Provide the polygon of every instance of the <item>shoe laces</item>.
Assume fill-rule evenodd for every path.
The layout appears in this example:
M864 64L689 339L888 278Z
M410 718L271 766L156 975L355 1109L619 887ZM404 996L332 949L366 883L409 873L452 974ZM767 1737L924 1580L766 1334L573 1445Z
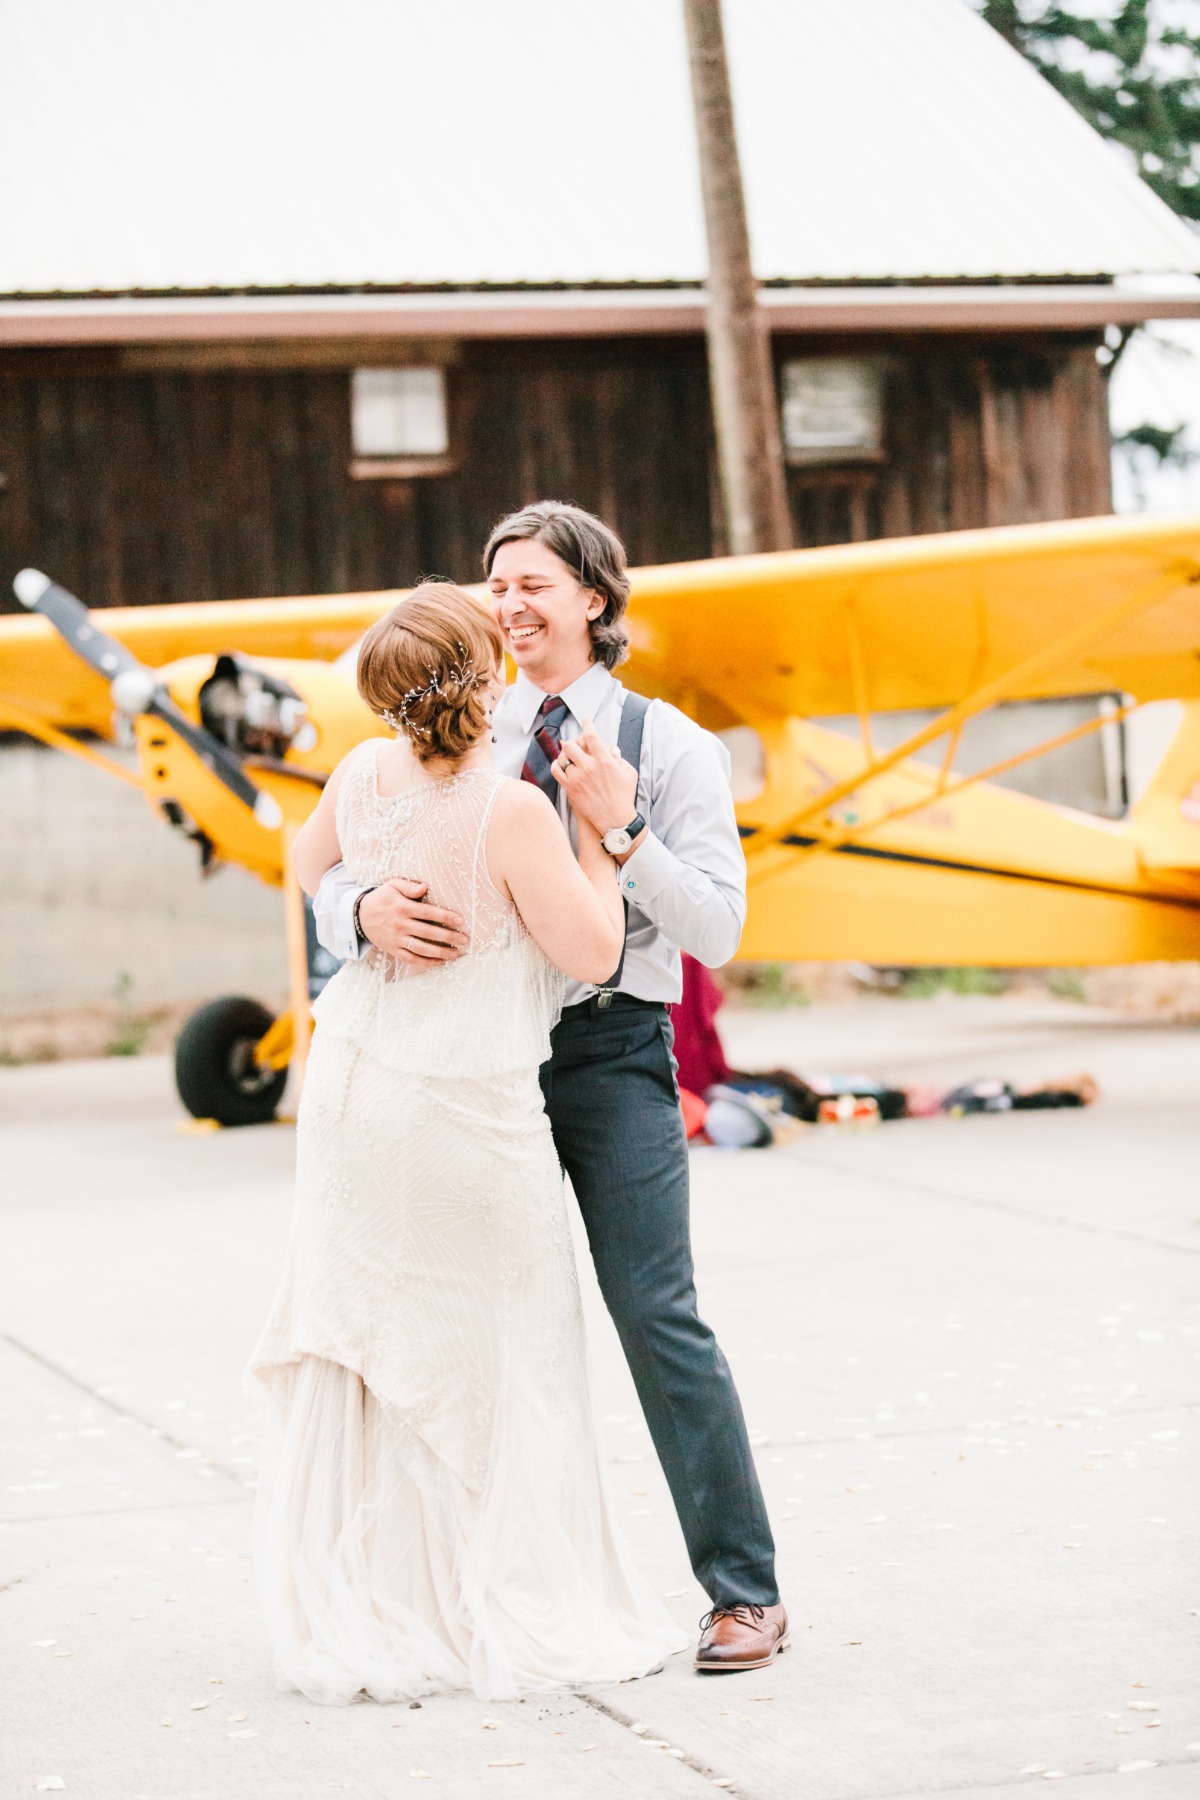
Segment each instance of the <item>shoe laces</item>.
M698 1624L701 1632L708 1631L721 1617L730 1617L743 1625L761 1624L765 1614L765 1606L754 1603L737 1603L731 1606L716 1606L704 1615Z

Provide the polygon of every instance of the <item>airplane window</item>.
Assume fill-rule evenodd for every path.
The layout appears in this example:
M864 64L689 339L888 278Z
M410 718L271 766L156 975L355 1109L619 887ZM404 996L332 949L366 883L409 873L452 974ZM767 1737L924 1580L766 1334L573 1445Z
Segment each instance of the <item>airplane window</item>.
M730 782L734 800L738 803L750 802L759 797L766 785L768 771L765 747L760 734L750 726L737 726L722 730L716 734L729 752L731 760Z

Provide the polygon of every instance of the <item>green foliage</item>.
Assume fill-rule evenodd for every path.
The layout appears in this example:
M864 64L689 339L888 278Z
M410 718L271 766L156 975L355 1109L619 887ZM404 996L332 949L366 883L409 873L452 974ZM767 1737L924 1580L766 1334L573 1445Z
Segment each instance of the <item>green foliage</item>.
M129 1014L118 1019L112 1036L105 1047L105 1054L109 1056L136 1056L142 1053L155 1023L154 1019L145 1015Z
M1005 974L993 968L955 967L945 969L945 988L952 993L966 996L981 995L996 995L1005 992L1008 984Z
M1009 982L1004 972L993 968L979 967L931 967L912 968L905 972L903 985L899 991L904 998L917 999L930 998L942 992L963 996L996 995L1005 992Z
M938 968L915 968L905 972L903 983L897 991L904 999L929 999L942 991L944 970Z
M1077 969L1065 968L1049 971L1047 975L1047 988L1053 997L1080 1002L1086 999L1085 987L1080 973Z
M0 1046L0 1067L15 1067L52 1062L59 1059L59 1052L51 1043L36 1043L22 1052L17 1053L7 1046Z
M142 1053L156 1021L155 1015L136 1012L128 1005L133 983L129 972L122 972L115 985L114 996L117 1003L117 1012L111 1037L105 1047L105 1054L111 1056L136 1056Z
M743 1005L771 1008L809 1005L810 997L787 964L770 962L738 964L726 973L726 981Z
M1192 221L1200 221L1200 174L1193 156L1200 139L1200 33L1165 23L1162 0L1113 0L1101 17L1069 5L1047 4L1045 0L981 0L983 18L1036 67L1098 132L1130 151L1141 177L1175 212Z
M1186 423L1169 429L1150 423L1143 423L1115 437L1115 443L1134 449L1140 448L1151 451L1161 466L1187 467L1197 460L1198 452L1188 447L1184 441L1187 429Z

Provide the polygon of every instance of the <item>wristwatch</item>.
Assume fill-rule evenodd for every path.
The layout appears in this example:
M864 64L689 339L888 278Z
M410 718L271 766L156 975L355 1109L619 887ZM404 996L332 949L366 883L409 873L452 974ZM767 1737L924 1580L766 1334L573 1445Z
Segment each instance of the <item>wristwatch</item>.
M645 828L646 822L639 812L628 826L611 828L602 838L602 846L607 853L613 856L623 855L629 851L634 840Z

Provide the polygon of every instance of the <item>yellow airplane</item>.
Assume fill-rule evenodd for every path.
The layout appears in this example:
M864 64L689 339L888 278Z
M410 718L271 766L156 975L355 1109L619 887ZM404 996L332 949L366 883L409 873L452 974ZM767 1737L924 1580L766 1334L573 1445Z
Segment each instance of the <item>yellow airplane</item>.
M855 959L890 965L1054 966L1200 958L1200 521L1106 517L645 569L633 572L629 685L677 704L731 745L751 906L741 957L777 960ZM315 946L299 892L287 876L287 841L311 811L324 778L353 744L384 729L358 698L346 653L400 594L387 592L110 610L99 616L34 570L14 584L33 616L0 620L0 728L19 729L131 780L169 821L197 840L202 858L236 861L287 892L293 1006L278 1019L237 996L204 1006L183 1028L176 1057L180 1091L193 1112L235 1124L272 1116L291 1062L305 1055ZM1120 716L1159 698L1184 702L1181 725L1144 799L1119 823L1029 798L994 784L1009 768L1100 728L1101 717L969 778L954 772L962 727L992 706L1015 699L1121 693ZM872 741L872 714L937 708L936 719L885 754ZM133 773L72 732L112 739L132 730L139 756ZM811 721L845 713L859 717L858 741ZM940 767L913 758L941 739Z

